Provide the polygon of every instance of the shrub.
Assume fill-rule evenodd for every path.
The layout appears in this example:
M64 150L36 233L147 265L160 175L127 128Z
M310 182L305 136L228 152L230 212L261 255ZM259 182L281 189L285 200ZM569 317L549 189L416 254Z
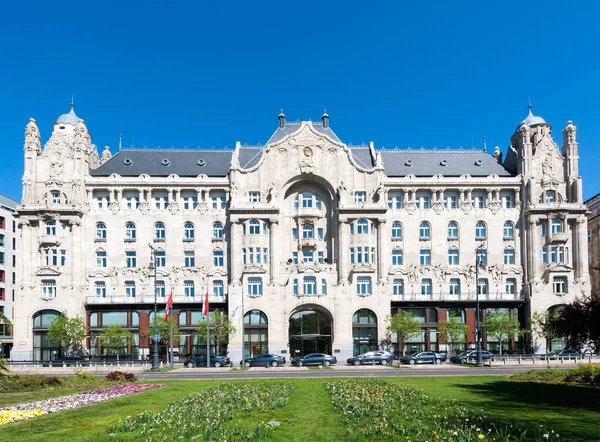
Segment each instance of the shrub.
M62 385L62 381L58 377L54 376L50 377L48 377L47 380L48 385L53 386L58 386Z
M114 371L107 374L106 379L110 381L122 383L127 382L136 382L137 380L136 376L132 373L118 371Z
M593 377L592 382L596 384L600 384L600 372L598 373Z
M573 373L569 373L564 377L563 382L569 383L576 382L579 380L579 376L577 374Z

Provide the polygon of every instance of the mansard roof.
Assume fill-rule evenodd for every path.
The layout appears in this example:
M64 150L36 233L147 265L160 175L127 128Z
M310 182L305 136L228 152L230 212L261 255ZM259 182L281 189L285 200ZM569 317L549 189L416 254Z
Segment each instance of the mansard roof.
M203 174L208 176L221 177L227 176L229 172L232 150L211 150L199 149L187 150L165 149L123 149L99 167L90 171L90 176L109 176L114 173L123 176L138 176L142 174L147 174L151 176L167 176L174 174L181 176L197 176Z
M501 176L514 176L499 163L496 159L481 150L468 150L464 149L454 150L421 149L417 150L408 149L402 150L396 150L381 149L376 151L382 154L385 175L391 177L400 177L408 175L423 176L433 176L437 174L444 176L461 176L467 174L473 176L488 176L494 174ZM370 150L366 147L351 147L351 151L356 162L360 167L371 168L375 166Z
M3 208L11 210L15 210L19 202L16 201L4 195L0 194L0 208Z

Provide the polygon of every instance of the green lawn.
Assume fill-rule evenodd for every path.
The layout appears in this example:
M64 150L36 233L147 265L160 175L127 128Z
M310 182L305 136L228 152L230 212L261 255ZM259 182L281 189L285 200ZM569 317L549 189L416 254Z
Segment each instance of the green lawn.
M447 400L455 399L460 405L472 408L483 408L487 415L517 423L543 425L558 432L562 436L581 441L600 441L598 418L600 410L600 387L566 384L548 384L509 381L506 377L485 376L481 377L430 377L385 379L391 382L421 388L429 395ZM223 381L166 381L169 387L74 410L61 412L18 424L9 425L0 431L0 441L58 441L67 439L71 442L82 441L114 441L145 440L140 437L122 433L115 437L111 437L105 433L106 427L117 422L124 417L148 410L159 410L174 399L179 399L193 392L221 384ZM274 432L273 441L326 441L367 440L348 434L341 423L342 419L334 410L324 386L326 379L291 379L294 389L286 406L260 414L253 414L241 420L267 420L275 419L283 423ZM0 404L39 399L58 395L54 392L18 393L11 397L2 396ZM266 381L234 381L238 383Z

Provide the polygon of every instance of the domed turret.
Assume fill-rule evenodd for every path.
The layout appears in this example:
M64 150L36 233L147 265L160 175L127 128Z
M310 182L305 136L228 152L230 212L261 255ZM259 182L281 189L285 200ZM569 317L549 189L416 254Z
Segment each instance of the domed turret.
M533 115L531 111L532 106L530 103L528 106L529 111L527 116L524 121L528 126L532 126L542 124L547 124L545 120L541 117Z
M74 109L75 108L71 108L70 112L66 114L63 114L59 116L56 122L56 124L68 124L74 126L76 126L79 122L80 118L75 114Z

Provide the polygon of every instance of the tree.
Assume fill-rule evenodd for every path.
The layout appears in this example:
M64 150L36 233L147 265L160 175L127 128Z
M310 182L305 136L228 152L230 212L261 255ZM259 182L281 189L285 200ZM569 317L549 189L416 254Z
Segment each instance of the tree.
M215 343L215 350L217 354L221 354L222 348L225 345L229 344L229 338L231 335L236 333L236 329L228 316L223 314L219 311L215 311L209 321L209 332ZM199 338L200 342L206 343L206 334L207 320L200 320L199 326L196 330L196 334Z
M484 323L484 327L489 337L498 341L499 343L499 354L502 355L502 344L510 339L523 334L524 330L521 329L518 319L513 316L511 316L507 313L499 312L493 312L486 316L486 319Z
M440 338L444 340L450 344L450 354L453 354L453 345L457 343L460 344L465 344L467 340L468 326L460 321L458 317L454 316L450 316L449 320L440 321L438 329Z
M119 359L119 350L120 350L130 344L133 336L131 332L127 330L120 325L112 325L104 328L100 333L99 337L102 347L108 352L106 353L116 352L117 362Z
M52 323L48 329L48 336L53 342L58 343L66 350L66 355L77 356L81 355L83 348L82 343L86 335L86 329L84 319L78 316L71 318L69 318L66 312L62 312Z
M413 317L413 313L402 311L386 318L386 321L389 322L387 329L390 333L396 333L399 342L402 341L402 355L405 356L405 341L413 337L418 336L421 332L421 326L419 321Z
M578 298L571 304L564 305L563 308L555 309L556 314L552 315L547 319L546 324L547 330L554 337L565 337L568 347L577 349L582 348L591 347L596 350L600 349L600 299L596 299L589 296L587 297Z
M12 332L13 327L12 323L7 316L6 317L2 311L0 311L0 324L1 324L5 325L8 332L8 333ZM3 345L0 341L0 355L4 354L3 353L2 345L3 347ZM0 366L0 375L2 370ZM0 364L2 363L0 360Z
M548 313L534 312L531 317L532 345L533 353L536 353L539 347L539 343L537 341L537 337L543 337L546 342L551 341L559 336L555 336L549 325L551 319L556 318L560 315L560 309L556 308Z
M173 338L174 342L179 341L181 337L181 333L178 327L175 315L171 314L167 320L158 316L157 320L156 329L160 336L159 342L163 343L168 347L170 344L170 333L171 323L173 326ZM153 321L151 321L149 329L152 333L150 335L150 341L153 345L154 339L153 335L154 331L154 325Z

